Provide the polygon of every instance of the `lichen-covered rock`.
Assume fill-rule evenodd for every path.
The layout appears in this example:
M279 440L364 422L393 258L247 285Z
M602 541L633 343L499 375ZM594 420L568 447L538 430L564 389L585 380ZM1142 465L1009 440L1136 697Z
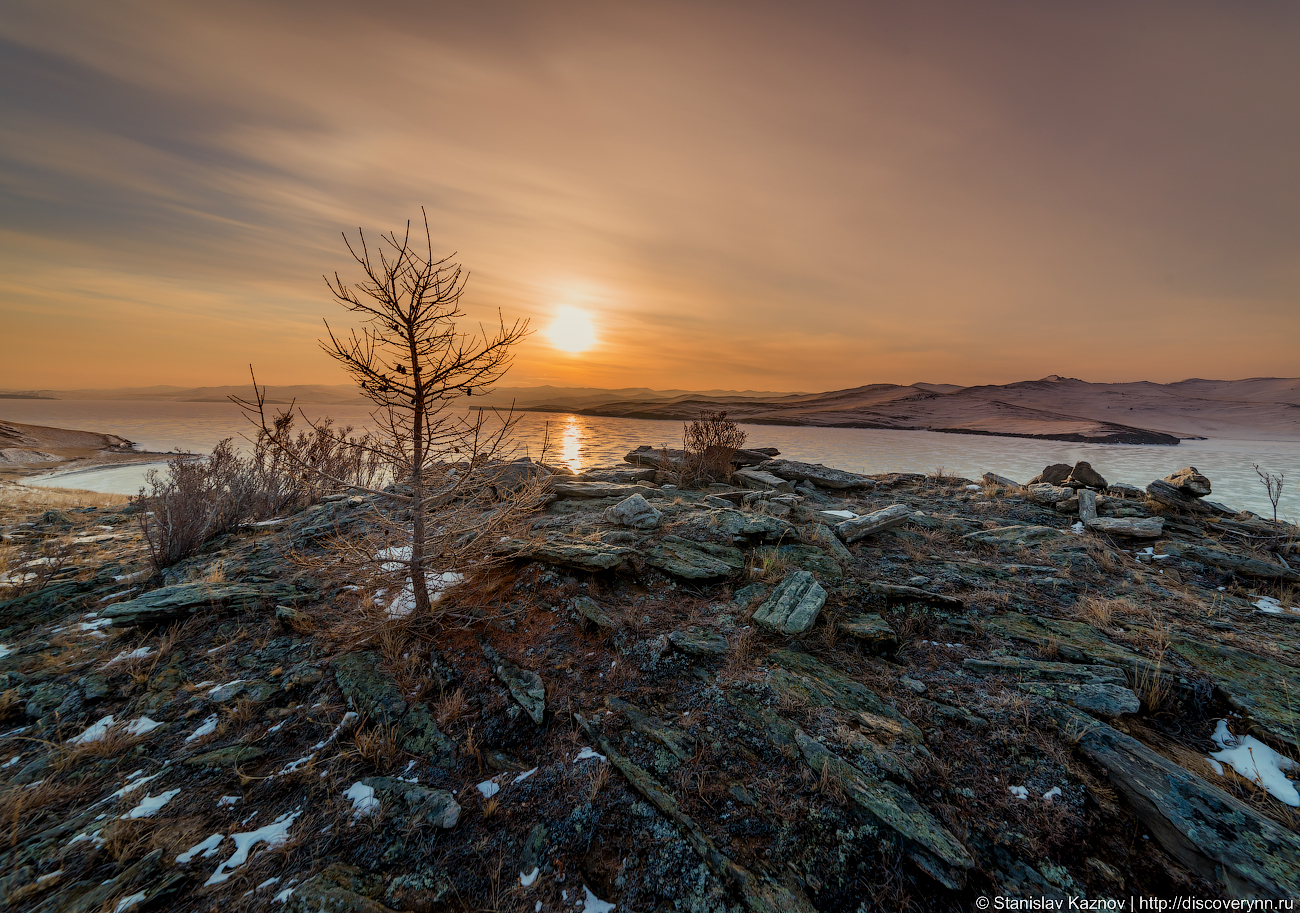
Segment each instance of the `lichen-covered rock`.
M729 643L725 636L713 629L692 626L682 630L670 632L668 638L675 648L689 655L699 656L722 655L728 651Z
M1143 745L1135 739L1068 708L1058 707L1052 715L1063 735L1075 742L1085 757L1102 767L1164 850L1205 879L1220 884L1229 898L1292 898L1300 894L1300 837Z
M611 629L619 627L619 623L613 618L593 599L587 596L578 596L573 599L572 606L580 615L600 628Z
M1043 544L1067 542L1075 537L1069 531L1038 525L1011 525L987 530L979 530L963 535L962 539L995 546L1000 548L1011 549L1023 548Z
M821 465L789 460L768 460L759 464L756 468L791 482L808 481L824 488L840 490L855 489L871 489L875 487L875 482L867 477Z
M864 642L873 651L883 653L893 653L898 649L897 633L881 615L873 613L862 613L844 618L839 623L840 629L846 634Z
M389 777L371 777L361 780L363 784L372 788L381 801L400 803L403 809L405 819L409 825L430 825L445 829L453 828L459 819L461 807L448 790L430 788Z
M810 655L789 650L781 650L769 655L768 683L779 692L815 706L831 707L849 713L865 728L889 739L901 739L910 743L919 743L923 740L918 728L866 685L853 680Z
M553 534L544 539L519 539L507 537L496 543L492 550L495 555L536 560L545 563L593 571L614 569L622 565L626 557L634 551L627 547L583 540L573 540Z
M683 518L674 520L670 525L671 533L682 538L700 542L709 542L737 546L747 545L755 542L772 543L796 539L796 528L786 520L768 515L728 508L713 510L692 513Z
M774 474L755 468L746 468L735 471L733 478L738 484L746 488L757 490L774 490L784 492L793 492L793 485L788 481Z
M729 576L745 567L744 555L735 548L707 543L694 542L668 534L643 545L640 552L647 564L684 579L711 579Z
M101 617L110 618L114 627L161 624L179 620L201 611L224 610L295 601L302 597L291 587L232 582L234 583L199 583L179 584L160 588L133 599L111 605L101 611Z
M604 511L604 517L607 522L642 530L650 530L659 527L662 521L662 514L648 503L642 495L636 493Z
M350 707L371 721L385 725L398 722L407 709L407 704L393 679L380 669L381 656L375 651L362 651L335 658L332 662L337 682Z
M827 598L826 592L809 572L800 570L789 573L768 599L753 614L754 621L765 629L781 634L795 634L802 633L812 627Z
M1026 491L1030 500L1040 504L1054 505L1066 501L1075 496L1076 491L1072 488L1045 483L1035 483L1027 486Z
M506 686L512 695L528 714L535 724L539 725L543 722L546 706L545 684L536 672L523 669L499 656L489 645L483 643L482 651L491 666L494 673Z

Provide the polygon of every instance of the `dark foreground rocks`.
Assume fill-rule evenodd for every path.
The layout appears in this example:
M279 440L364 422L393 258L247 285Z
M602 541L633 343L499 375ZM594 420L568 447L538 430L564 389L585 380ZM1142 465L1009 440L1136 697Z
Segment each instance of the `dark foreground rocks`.
M0 809L9 830L0 852L0 890L10 910L524 910L769 911L970 910L980 896L1048 900L1191 896L1210 899L1284 899L1300 893L1300 843L1285 759L1300 757L1300 667L1296 529L1205 502L1211 484L1190 467L1144 489L1108 483L1102 467L1060 463L1026 486L990 472L981 482L914 475L859 476L755 451L738 460L734 483L687 491L666 477L680 457L651 450L630 453L628 465L553 477L548 505L491 545L503 565L442 596L462 614L442 623L384 615L378 595L326 573L331 536L365 532L366 498L345 499L227 537L155 579L131 516L107 511L5 517L3 531L20 570L61 537L83 538L76 556L29 587L0 593ZM1278 777L1238 773L1224 753L1236 744Z

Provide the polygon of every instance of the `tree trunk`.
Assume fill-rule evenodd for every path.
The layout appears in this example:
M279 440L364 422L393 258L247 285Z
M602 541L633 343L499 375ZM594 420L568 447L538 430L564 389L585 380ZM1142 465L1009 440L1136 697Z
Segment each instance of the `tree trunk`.
M424 458L423 435L425 417L425 400L417 349L417 341L413 325L408 323L407 339L409 346L413 388L414 392L413 411L412 471L411 475L413 528L410 571L416 614L422 616L430 615L431 605L425 570L425 524L423 462Z

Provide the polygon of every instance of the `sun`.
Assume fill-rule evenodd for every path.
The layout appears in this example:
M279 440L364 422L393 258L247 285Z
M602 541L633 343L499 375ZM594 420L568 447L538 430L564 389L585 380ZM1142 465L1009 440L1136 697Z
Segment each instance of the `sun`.
M595 327L588 313L578 308L563 306L558 309L554 320L546 331L546 335L557 349L574 354L584 352L596 343Z

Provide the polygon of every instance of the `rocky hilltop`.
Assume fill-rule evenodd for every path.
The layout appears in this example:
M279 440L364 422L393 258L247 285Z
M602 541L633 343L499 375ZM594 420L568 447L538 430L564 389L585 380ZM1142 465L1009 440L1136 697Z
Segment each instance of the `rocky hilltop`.
M1141 490L1107 484L1102 466L1054 465L1024 484L990 474L979 480L904 474L863 476L747 450L729 483L694 491L678 488L674 453L641 449L620 466L549 475L548 503L493 546L507 568L449 591L460 625L337 625L352 589L320 572L330 540L365 530L369 499L343 496L227 536L158 577L150 571L131 509L90 508L4 516L4 600L0 605L3 819L11 830L0 851L0 893L13 911L280 910L778 911L969 910L979 898L1282 897L1300 894L1300 796L1287 776L1300 749L1297 530L1212 502L1211 482L1189 467Z

